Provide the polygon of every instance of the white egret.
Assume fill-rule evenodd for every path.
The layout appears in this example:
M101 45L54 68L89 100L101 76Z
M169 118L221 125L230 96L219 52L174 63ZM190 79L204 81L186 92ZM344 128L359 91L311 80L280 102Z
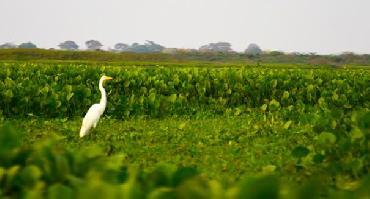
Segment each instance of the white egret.
M99 104L95 104L90 107L83 120L82 125L80 131L80 137L82 137L88 134L92 127L94 128L96 127L98 122L106 107L107 102L107 98L105 88L104 90L103 85L104 81L113 79L114 78L110 77L104 75L100 78L99 85L99 89L101 93L101 99Z

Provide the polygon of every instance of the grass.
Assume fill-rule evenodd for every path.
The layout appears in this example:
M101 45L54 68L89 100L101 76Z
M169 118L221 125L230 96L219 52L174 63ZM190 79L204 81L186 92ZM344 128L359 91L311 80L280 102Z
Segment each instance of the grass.
M338 68L343 67L355 67L368 68L370 65L370 55L358 55L354 54L334 55L319 55L297 54L285 54L275 55L272 53L265 53L257 57L249 56L243 53L207 52L179 52L174 54L156 53L111 52L107 51L70 51L50 49L0 49L0 61L13 61L50 62L48 63L61 62L86 62L90 64L108 64L151 65L155 64L162 65L170 65L208 67L214 67L236 65L284 67L292 68L299 67L313 67L322 66Z
M255 112L250 114L235 117L219 116L200 118L178 117L170 117L162 119L145 119L139 118L127 120L120 120L103 118L95 129L87 136L81 139L77 136L81 123L81 118L76 118L71 120L63 119L35 119L13 120L13 122L19 124L22 129L28 129L24 139L25 144L31 144L51 135L61 136L63 144L75 150L85 147L96 145L100 146L107 155L120 154L127 165L136 164L149 169L154 165L162 162L184 166L195 166L212 178L220 179L222 181L229 182L237 180L245 175L250 175L261 172L264 166L273 165L283 172L286 163L294 161L290 152L295 145L306 143L311 135L303 133L307 131L307 124L284 126L288 122L281 119L266 118L262 113Z

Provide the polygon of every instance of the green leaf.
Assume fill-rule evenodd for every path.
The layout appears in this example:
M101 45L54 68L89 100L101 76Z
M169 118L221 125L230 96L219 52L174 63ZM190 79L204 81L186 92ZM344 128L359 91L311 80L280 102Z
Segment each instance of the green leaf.
M0 127L0 160L1 158L0 165L1 165L6 163L5 159L1 159L4 157L8 157L14 149L15 149L21 145L21 138L20 140L21 135L20 131L13 128L14 127L9 124L3 125L5 126Z
M239 116L242 112L243 111L239 108L235 108L234 116Z
M67 85L66 84L65 89L67 93L71 93L72 91L72 86L71 85Z
M262 172L265 174L272 173L276 170L276 166L274 165L269 165L262 167Z
M91 95L91 89L87 88L84 88L84 97L90 97Z
M265 177L255 178L248 178L242 181L240 185L240 191L239 196L238 198L259 199L275 199L279 198L279 183L277 177L273 176L263 176Z
M277 86L277 80L275 80L277 79L273 80L272 84L272 88L276 88Z
M268 105L267 104L263 104L260 108L261 110L265 112L267 109Z
M327 108L327 104L324 98L322 97L320 97L318 101L319 107L323 109L326 109Z
M350 133L352 140L360 139L362 138L364 134L363 133L359 128L354 128L353 130L352 128L351 135Z
M169 102L174 103L176 102L177 96L176 94L173 94L169 96L168 99Z
M151 92L148 98L150 103L154 104L156 98L156 94L153 92L152 94Z
M307 86L307 91L310 93L312 93L314 89L314 86L311 84Z
M6 169L2 167L0 167L0 182L3 182L1 181L5 178L6 170Z
M13 184L16 179L16 178L18 175L21 168L19 165L15 165L11 166L11 167L7 169L6 174L6 180L5 184L9 185L8 186Z
M178 127L178 129L182 130L186 127L186 123L185 122L181 123Z
M313 158L313 161L316 163L322 163L325 158L325 156L321 154L315 154Z
M161 199L172 198L176 198L176 193L173 189L166 187L162 187L158 188L151 192L150 193L148 196L148 199Z
M172 180L173 185L176 186L182 183L186 180L189 179L198 175L198 172L196 168L194 167L180 167L182 168L178 168L176 172L174 174Z
M6 90L4 93L4 95L5 97L10 99L14 97L14 95L12 91L13 90Z
M292 123L292 121L290 120L286 122L283 127L285 129L289 129L289 128Z
M318 137L318 142L322 145L335 144L336 140L336 136L332 133L328 132L322 132Z
M294 148L292 152L292 155L297 158L302 158L308 155L310 151L309 150L309 149L303 146L298 146Z
M338 101L339 97L337 93L334 92L332 96L332 100L334 101Z
M367 112L359 117L358 122L358 126L362 129L370 131L370 111Z
M282 99L288 99L290 95L288 91L284 91Z
M278 110L280 107L280 103L274 99L270 101L269 105L269 109L273 111Z
M55 184L51 186L50 186L48 190L48 198L51 199L72 199L73 197L73 193L72 189L64 185L60 184Z
M130 86L130 81L126 80L124 83L124 87L127 88Z
M70 100L74 95L74 93L70 93L68 94L67 94L66 99L67 101L71 101Z
M49 87L48 86L44 86L46 87L42 88L40 92L45 95L46 94L49 92Z
M36 166L34 165L29 165L31 166L26 166L21 172L21 179L23 184L25 185L32 186L41 178L42 174L41 170Z

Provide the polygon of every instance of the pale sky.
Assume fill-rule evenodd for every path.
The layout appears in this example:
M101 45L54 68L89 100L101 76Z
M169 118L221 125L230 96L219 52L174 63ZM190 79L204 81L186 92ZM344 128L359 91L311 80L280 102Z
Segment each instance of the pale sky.
M131 44L135 42L142 43L146 40L152 40L167 47L188 48L195 48L211 42L226 41L231 43L234 50L243 51L249 43L257 43L263 50L282 50L288 52L317 52L321 54L336 53L347 51L370 54L370 0L0 0L0 44L7 42L12 42L16 44L31 41L43 48L56 48L59 43L66 40L75 40L81 48L85 48L84 41L92 39L96 39L104 44L104 48L113 47L115 43L120 42Z

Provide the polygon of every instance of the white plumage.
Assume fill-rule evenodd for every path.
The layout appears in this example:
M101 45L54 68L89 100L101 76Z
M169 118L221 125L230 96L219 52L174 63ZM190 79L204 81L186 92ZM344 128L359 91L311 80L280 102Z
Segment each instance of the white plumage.
M95 104L90 107L83 120L82 125L80 131L80 137L82 137L88 134L91 129L96 127L98 122L106 107L107 101L106 93L104 88L103 87L103 82L107 80L111 80L112 78L107 76L103 76L100 78L99 85L99 89L101 93L101 99L99 104Z

